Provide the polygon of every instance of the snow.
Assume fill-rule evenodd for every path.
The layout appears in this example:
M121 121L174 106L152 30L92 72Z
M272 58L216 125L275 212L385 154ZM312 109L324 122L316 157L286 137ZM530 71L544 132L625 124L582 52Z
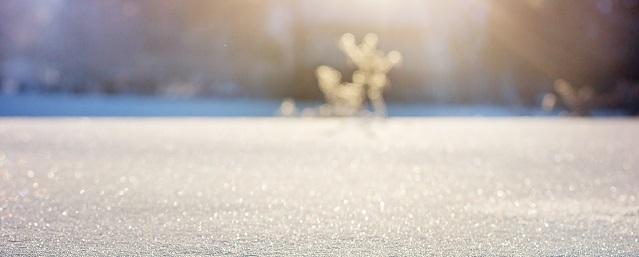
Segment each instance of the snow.
M639 121L630 119L480 118L330 119L238 118L151 118L141 119L101 118L11 119L0 119L0 255L109 256L154 255L275 256L494 256L637 256L639 252Z
M34 94L30 95L10 95L0 96L0 116L117 116L121 117L142 116L152 117L165 116L272 116L278 111L279 102L247 99L232 100L214 99L187 99L164 97L118 96L90 95L81 96L67 95L43 95Z
M179 117L200 117L204 116L225 117L269 117L277 114L281 103L281 100L243 99L207 99L203 98L187 99L164 97L119 96L89 95L80 96L60 94L54 95L25 94L23 95L0 95L0 116L38 116L42 117L63 116L140 117L164 117L168 116ZM480 105L468 106L414 103L415 104L402 104L390 103L388 107L388 115L393 116L413 117L418 116L484 116L497 117L508 116L551 115L538 109L489 105ZM316 108L322 103L318 102L297 102L297 108Z

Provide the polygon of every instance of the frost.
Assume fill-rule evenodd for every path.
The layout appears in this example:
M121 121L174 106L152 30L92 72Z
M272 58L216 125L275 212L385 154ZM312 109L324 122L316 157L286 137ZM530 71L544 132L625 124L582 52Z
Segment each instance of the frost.
M367 100L371 106L374 113L379 116L386 116L386 104L382 95L390 83L387 75L393 67L401 63L402 55L397 51L392 51L387 54L377 48L378 42L378 36L371 33L365 36L361 43L358 45L353 34L344 34L341 38L339 47L349 59L352 64L356 66L356 70L352 76L352 82L342 82L342 74L337 70L329 66L324 65L317 68L316 73L319 87L327 103L319 108L318 114L322 116L353 116L362 113L366 108ZM285 116L292 116L297 112L291 99L286 99L281 105L279 113ZM307 110L306 113L315 113L315 110Z
M348 56L351 61L357 68L354 75L354 82L357 83L359 82L366 86L365 89L366 95L372 106L375 113L379 115L386 115L386 106L383 97L383 92L389 84L388 73L393 67L401 62L402 58L401 54L397 51L392 51L387 54L377 49L378 41L378 36L372 33L366 35L361 44L357 44L355 38L352 34L346 34L342 36L340 43L340 49ZM355 78L359 78L356 82Z
M284 119L270 118L248 119L1 119L0 125L0 256L151 256L166 255L189 256L637 256L639 252L639 177L637 173L639 150L639 122L622 119L587 120L581 119L468 119L452 118L367 120L355 119Z
M356 73L353 77L353 83L341 83L341 73L333 68L326 66L322 66L318 68L316 73L319 81L319 86L325 97L327 103L320 112L324 115L329 116L350 116L355 115L362 111L362 107L364 103L364 89L365 77L361 74Z
M631 106L639 100L639 88L633 83L623 80L619 81L609 92L597 92L592 86L584 86L578 87L563 79L559 79L555 81L553 89L554 93L546 94L542 100L542 108L547 111L551 111L561 103L569 112L576 115L585 116L592 115L594 110L603 109L609 109L621 106Z

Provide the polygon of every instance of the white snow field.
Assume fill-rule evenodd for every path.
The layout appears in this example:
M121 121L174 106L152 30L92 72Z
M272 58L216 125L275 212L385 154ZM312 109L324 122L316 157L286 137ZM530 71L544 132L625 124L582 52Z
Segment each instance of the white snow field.
M639 256L639 120L623 119L494 118L367 119L295 119L273 118L229 119L136 119L116 118L94 119L68 118L64 119L0 119L0 256L134 256L138 255L229 256Z

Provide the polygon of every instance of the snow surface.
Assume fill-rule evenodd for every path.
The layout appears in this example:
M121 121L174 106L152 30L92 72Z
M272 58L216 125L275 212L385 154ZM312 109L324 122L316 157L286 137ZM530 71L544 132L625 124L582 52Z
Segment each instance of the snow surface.
M32 94L30 95L0 95L0 116L84 116L153 117L182 116L199 117L204 116L227 117L271 117L278 113L281 101L277 100L249 99L207 99L203 98L187 99L160 97L121 96L87 95L83 96L58 94L44 95ZM389 116L473 116L505 116L556 115L557 113L546 113L541 110L522 107L486 105L476 105L470 106L431 104L403 104L389 103L388 112ZM296 102L298 109L318 107L321 102ZM606 111L600 115L616 115L623 114Z
M527 119L523 118L483 119L282 119L274 118L232 119L70 119L0 119L0 256L15 255L100 255L329 256L636 256L639 252L639 121L626 119Z

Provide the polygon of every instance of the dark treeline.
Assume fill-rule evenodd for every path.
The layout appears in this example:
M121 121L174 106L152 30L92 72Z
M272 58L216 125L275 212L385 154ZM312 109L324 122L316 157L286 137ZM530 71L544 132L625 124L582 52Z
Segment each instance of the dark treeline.
M321 63L338 67L349 80L352 69L334 44L342 33L351 32L360 37L369 32L379 33L383 50L398 50L405 54L405 63L391 74L393 84L388 96L390 101L413 101L439 103L538 105L543 95L553 91L553 83L558 79L569 81L576 89L587 87L603 94L617 89L620 83L636 89L639 78L639 2L635 0L533 0L524 1L490 0L422 1L379 1L394 4L393 12L366 2L271 0L208 1L204 0L171 1L138 0L80 1L58 0L8 0L0 2L0 72L3 93L54 92L196 96L246 96L250 97L316 99L321 97L312 71Z

